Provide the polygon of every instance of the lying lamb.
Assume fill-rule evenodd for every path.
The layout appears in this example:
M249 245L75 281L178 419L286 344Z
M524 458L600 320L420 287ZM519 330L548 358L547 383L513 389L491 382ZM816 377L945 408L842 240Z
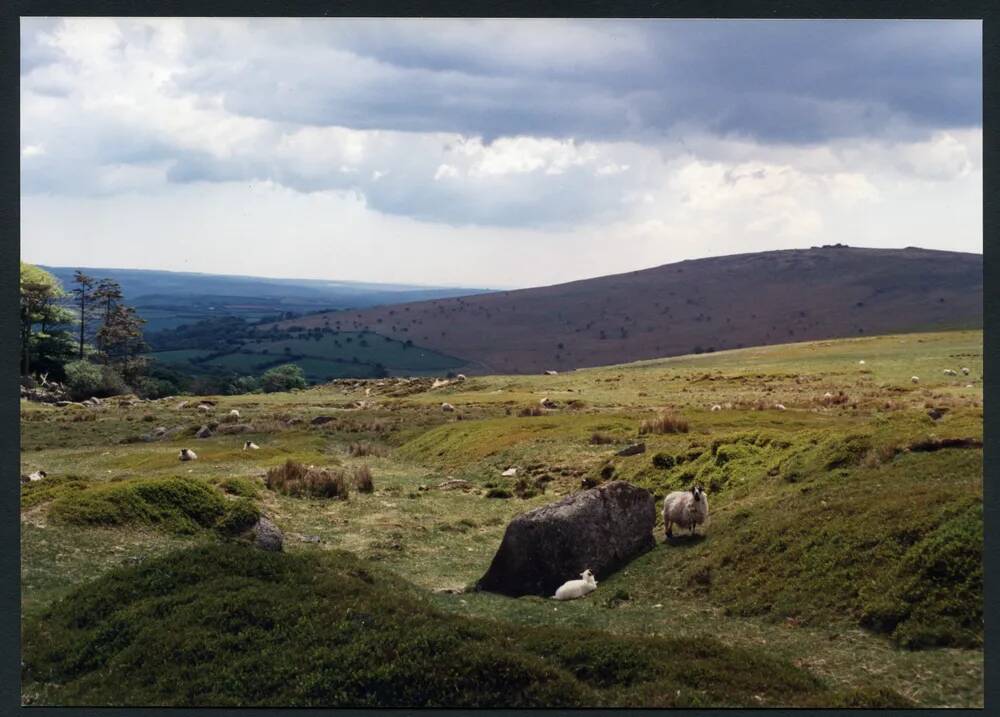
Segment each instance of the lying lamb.
M589 568L580 574L582 579L568 581L558 588L552 598L559 600L566 600L578 598L596 590L597 582Z
M919 377L915 375L913 376L911 376L911 382L915 384L919 383Z
M687 528L692 534L697 526L705 522L708 516L708 509L707 496L701 487L696 486L687 491L676 491L669 494L665 497L663 507L663 515L665 534L667 538L672 538L672 527L675 522L681 528Z
M43 470L38 470L27 475L22 474L20 479L22 483L34 482L43 479L47 477L47 472Z
M240 412L236 409L231 409L229 412L229 416L236 418L234 419L239 419L240 417Z
M179 458L182 461L188 461L197 459L197 456L194 451L186 448L180 449Z
M716 411L720 411L722 410L722 406L718 404L716 404L711 407L711 411L715 412Z
M250 441L245 441L243 448L244 451L249 450L258 450L260 446Z

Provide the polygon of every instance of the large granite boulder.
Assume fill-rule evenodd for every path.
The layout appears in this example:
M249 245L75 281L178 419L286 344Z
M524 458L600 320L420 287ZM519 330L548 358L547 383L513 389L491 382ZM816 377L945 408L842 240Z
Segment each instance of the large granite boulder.
M550 597L566 580L575 579L588 567L600 581L655 545L653 530L655 519L654 497L648 491L623 481L612 481L591 490L580 492L553 503L517 516L508 526L501 544L487 572L477 583L477 588L516 597L528 594Z
M252 529L254 537L254 544L259 548L270 551L282 551L283 547L283 534L279 527L266 517L261 516Z

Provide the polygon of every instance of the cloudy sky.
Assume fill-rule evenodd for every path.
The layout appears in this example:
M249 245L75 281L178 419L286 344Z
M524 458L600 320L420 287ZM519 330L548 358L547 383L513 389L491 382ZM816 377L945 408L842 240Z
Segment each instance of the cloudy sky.
M981 24L977 21L661 21L266 19L33 19L21 20L21 258L45 264L169 269L250 275L494 287L532 286L653 266L688 258L840 242L861 246L982 250Z

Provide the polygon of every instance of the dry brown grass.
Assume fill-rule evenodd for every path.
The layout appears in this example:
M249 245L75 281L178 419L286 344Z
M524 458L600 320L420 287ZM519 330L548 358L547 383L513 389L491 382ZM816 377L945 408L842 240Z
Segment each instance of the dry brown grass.
M607 445L615 442L615 438L608 434L597 431L592 434L588 442L592 445Z
M541 406L531 405L532 406L527 406L519 410L518 416L523 417L540 416L545 414L544 410Z
M650 434L687 433L689 430L689 425L687 421L677 416L664 412L655 418L642 421L639 430L640 435Z
M374 493L374 487L371 472L367 465L362 465L352 469L352 482L354 486L359 493Z
M265 483L269 489L295 497L334 498L344 500L348 498L349 491L343 470L339 469L311 468L289 459L285 464L268 470L265 479Z
M348 447L348 455L352 457L380 456L384 456L386 452L383 447L367 442L353 442Z

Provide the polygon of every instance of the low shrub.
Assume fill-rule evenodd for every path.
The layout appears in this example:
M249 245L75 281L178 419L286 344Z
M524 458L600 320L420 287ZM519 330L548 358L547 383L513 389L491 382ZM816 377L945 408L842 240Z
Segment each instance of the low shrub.
M674 467L676 463L674 456L666 453L661 452L653 455L652 462L653 466L660 469L670 469Z
M236 501L227 501L220 492L204 482L193 478L173 478L131 479L89 486L85 489L61 495L53 500L48 513L52 520L69 524L111 526L142 524L158 527L177 534L192 534L201 529L220 529L227 532L234 521L231 512ZM246 514L253 505L249 502L238 509Z
M359 493L374 493L374 488L371 471L367 465L362 465L351 469L352 484Z
M234 476L223 479L219 484L223 491L231 495L250 498L254 498L258 496L259 492L257 485L252 481L243 477Z

